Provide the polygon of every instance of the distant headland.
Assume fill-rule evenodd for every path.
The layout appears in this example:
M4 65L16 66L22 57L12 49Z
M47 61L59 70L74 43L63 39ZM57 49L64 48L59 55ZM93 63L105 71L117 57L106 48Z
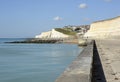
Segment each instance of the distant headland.
M53 28L52 30L45 32L40 33L42 34L37 35L33 38L25 40L26 41L21 41L7 42L8 43L75 43L76 44L77 43L78 45L78 38L82 38L85 33L90 29L90 25L82 25L78 26L72 25L67 25L69 26L65 26L61 28Z
M54 28L49 31L45 32L41 32L43 33L37 35L33 38L25 41L20 41L10 42L13 43L79 43L81 44L85 42L87 38L88 39L111 39L120 38L120 16L114 18L98 21L94 22L89 25L82 25L78 26L72 25L65 26L61 28Z

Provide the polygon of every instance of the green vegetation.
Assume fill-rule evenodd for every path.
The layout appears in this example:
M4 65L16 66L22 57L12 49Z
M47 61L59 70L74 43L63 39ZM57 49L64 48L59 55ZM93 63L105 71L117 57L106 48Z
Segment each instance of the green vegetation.
M76 35L76 31L75 33L71 28L55 28L55 30L64 34L69 35Z

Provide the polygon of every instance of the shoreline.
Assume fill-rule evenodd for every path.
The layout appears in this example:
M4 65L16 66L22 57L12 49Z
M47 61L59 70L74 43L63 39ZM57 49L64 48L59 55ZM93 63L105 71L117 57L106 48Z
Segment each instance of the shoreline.
M87 45L80 53L75 59L76 60L73 60L71 64L62 72L63 73L59 75L58 78L56 78L55 82L89 82L91 79L91 75L89 74L91 74L90 70L91 70L92 59L93 53L93 42L90 43L92 44Z
M9 43L20 44L24 43L24 44L28 43L29 44L33 43L34 44L77 44L79 46L86 46L91 42L85 39L76 39L78 38L74 39L45 39L31 38L27 38L27 39L19 41L15 41L5 42L3 43Z

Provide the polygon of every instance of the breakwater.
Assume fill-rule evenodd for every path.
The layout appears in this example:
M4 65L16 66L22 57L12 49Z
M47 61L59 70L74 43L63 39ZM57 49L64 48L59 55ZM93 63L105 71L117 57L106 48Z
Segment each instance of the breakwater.
M93 42L90 43L92 44L88 44L88 46L84 48L84 49L77 57L69 66L67 69L66 67L66 69L60 76L60 78L59 76L55 82L90 82L91 80L91 72L92 66L91 68L92 64L93 52Z
M6 42L4 43L56 43L61 41L63 40L59 40L53 39L54 40L46 39L29 39L22 41L18 41Z
M28 38L30 39L26 39L22 41L18 41L6 42L4 43L67 43L78 44L78 39L76 38L62 38L58 39L54 38L48 38L44 39L43 37L43 39L39 38Z
M87 39L88 43L88 44L84 49L76 58L65 70L56 80L55 82L120 82L120 65L119 67L120 61L120 43L119 45L120 40L118 39L113 39L111 40L97 40L89 42Z
M98 49L97 45L95 41L93 41L89 43L84 49L77 57L69 66L70 67L67 67L63 73L57 78L55 82L107 82L106 77L104 72L105 70L102 63L102 60L99 53L100 53Z

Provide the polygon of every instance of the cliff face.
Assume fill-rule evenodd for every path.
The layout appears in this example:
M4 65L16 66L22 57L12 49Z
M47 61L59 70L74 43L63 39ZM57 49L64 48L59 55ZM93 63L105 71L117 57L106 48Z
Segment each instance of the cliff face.
M49 38L51 35L51 31L47 31L49 32L43 32L39 35L36 35L35 38Z
M120 16L118 17L106 20L99 21L95 22L90 25L90 29L84 36L84 37L96 39L96 38L101 39L108 38L112 38L119 37L120 35Z
M35 38L50 39L57 39L66 38L70 37L70 36L57 31L54 29L53 29L50 31L41 33L40 35L35 36Z
M70 38L68 39L72 38L76 38L82 36L89 30L90 26L91 25L79 25L81 26L68 25L69 26L65 26L62 28L58 28L52 29L52 30L47 32L43 32L39 35L36 35L35 38L48 39L65 39Z
M52 29L51 36L51 38L66 38L70 37L70 36L59 32L54 29Z

